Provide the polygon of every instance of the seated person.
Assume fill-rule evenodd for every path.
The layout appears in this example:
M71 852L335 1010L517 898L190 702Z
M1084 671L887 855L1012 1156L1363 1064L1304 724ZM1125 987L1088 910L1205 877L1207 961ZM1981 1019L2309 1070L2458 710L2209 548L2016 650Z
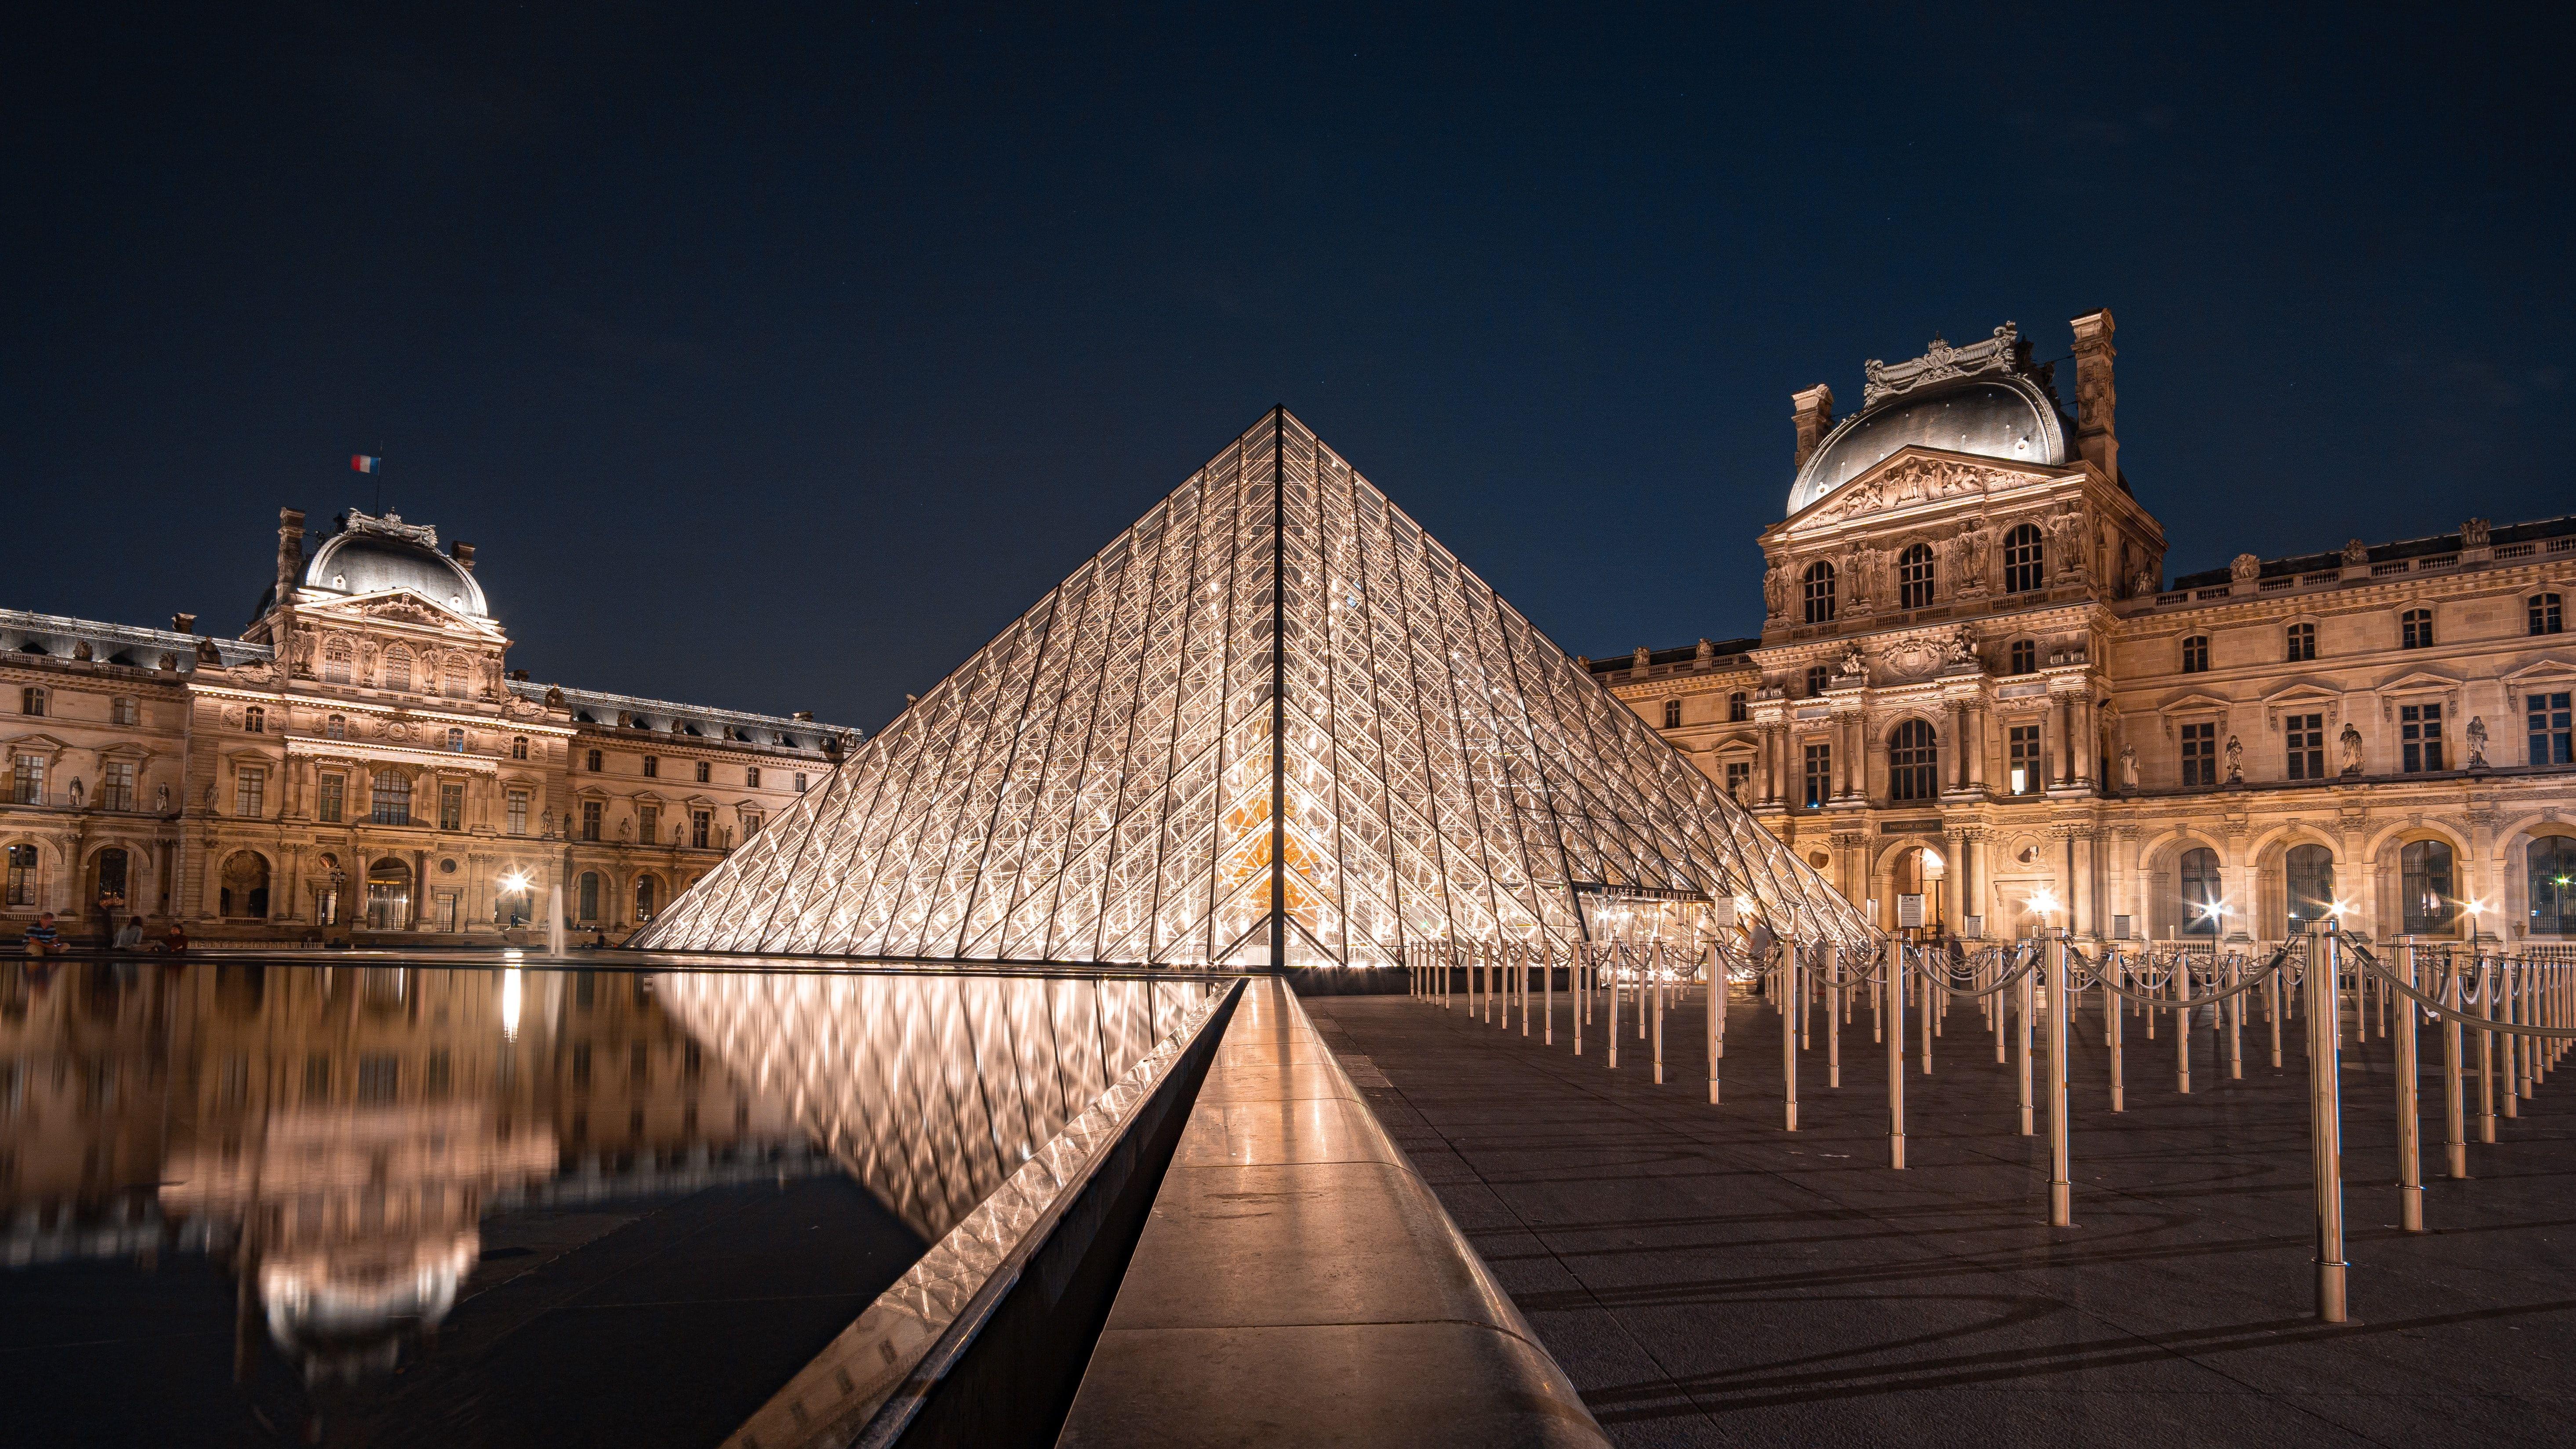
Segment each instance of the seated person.
M117 930L112 941L113 948L121 950L141 949L145 932L145 921L139 916L134 916L122 927Z
M60 937L54 914L48 911L40 914L35 922L27 928L24 939L26 954L34 956L60 955L66 948Z
M153 949L161 952L174 954L183 953L189 948L189 940L181 924L174 919L166 933Z

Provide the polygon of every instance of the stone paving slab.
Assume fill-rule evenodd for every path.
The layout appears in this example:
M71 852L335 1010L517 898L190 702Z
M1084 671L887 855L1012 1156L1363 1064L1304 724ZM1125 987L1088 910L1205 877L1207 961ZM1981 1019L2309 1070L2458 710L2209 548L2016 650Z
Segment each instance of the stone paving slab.
M1625 1007L1619 1069L1606 1069L1597 1013L1580 1060L1570 1054L1571 1003L1557 999L1554 1046L1404 997L1339 996L1305 1002L1322 1042L1368 1060L1389 1084L1358 1089L1620 1445L2059 1444L2084 1436L2129 1445L2565 1444L2576 1441L2576 1394L2560 1371L2576 1353L2576 1086L2547 1079L2490 1147L2477 1144L2473 1080L2469 1182L2442 1180L2439 1037L2423 1035L2428 1234L2398 1232L2392 1054L2382 1039L2346 1040L2344 1136L2352 1311L2358 1323L2329 1327L2313 1320L2313 1223L2303 1031L2291 1022L2277 1071L2258 1009L2243 1035L2243 1080L2227 1080L2223 1040L2204 1024L2194 1035L2191 1095L2177 1093L2170 1018L2152 1043L2132 1016L2124 1049L2128 1111L2110 1113L2099 1011L2080 1009L2070 1057L2075 1228L2046 1226L2046 1138L2019 1135L2016 1081L1972 1007L1951 1008L1928 1077L1907 1057L1908 1170L1887 1168L1885 1059L1864 1008L1842 1032L1842 1087L1826 1088L1824 1018L1800 1060L1801 1132L1783 1132L1779 1019L1765 1006L1738 1000L1728 1016L1722 1106L1707 1103L1703 1008L1694 999L1666 1016L1666 1084L1656 1087Z

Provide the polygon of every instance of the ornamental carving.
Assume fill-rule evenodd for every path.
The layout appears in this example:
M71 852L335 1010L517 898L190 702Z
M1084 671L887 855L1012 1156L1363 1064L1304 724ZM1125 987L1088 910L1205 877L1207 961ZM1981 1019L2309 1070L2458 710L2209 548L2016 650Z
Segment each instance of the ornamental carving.
M2012 486L2021 481L2017 475L1958 461L1917 456L1904 459L1887 468L1847 484L1821 506L1812 521L1822 523L1858 517L1908 505L1933 503L1959 497L1980 496Z
M2470 518L2463 524L2461 532L2463 549L2485 548L2490 547L2491 525L2488 520L2481 518Z
M1984 374L2010 374L2018 372L2027 346L2018 336L2015 323L2009 321L1995 329L1988 339L1955 348L1937 335L1920 358L1891 365L1874 358L1865 362L1864 408L1883 400L1941 380Z

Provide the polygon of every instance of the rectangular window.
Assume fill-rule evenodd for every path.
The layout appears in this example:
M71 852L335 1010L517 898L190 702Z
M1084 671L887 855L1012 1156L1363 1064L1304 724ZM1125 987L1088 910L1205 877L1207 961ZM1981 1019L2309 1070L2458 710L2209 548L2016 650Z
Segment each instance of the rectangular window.
M139 706L137 701L131 698L120 697L112 700L111 713L111 724L123 726L131 726L139 724Z
M757 813L744 813L743 818L743 832L746 840L759 831L764 821L764 817Z
M1749 784L1751 762L1729 762L1725 768L1725 786L1729 795L1740 800Z
M643 775L647 778L658 778L658 757L647 756L643 758Z
M658 844L659 808L652 805L639 805L637 809L638 837L641 842L647 844Z
M342 773L331 772L320 775L317 806L317 817L320 822L335 824L343 821L345 789L345 777Z
M1807 808L1821 808L1829 801L1831 794L1831 747L1829 743L1811 743L1804 747L1804 801Z
M527 832L527 824L530 802L530 793L525 790L511 790L506 793L507 833L512 836L524 836Z
M372 783L372 824L406 826L411 823L411 783L408 777L392 769L375 773Z
M14 907L28 907L35 905L38 851L34 845L15 844L6 847L5 904Z
M2286 632L2286 662L2300 662L2313 661L2316 656L2316 632L2314 623L2301 623L2290 626Z
M603 754L599 749L587 750L585 762L587 771L595 773L603 771Z
M2044 787L2044 773L2042 757L2042 727L2038 725L2011 726L2008 731L2007 788L2011 795L2031 795L2041 793Z
M2409 773L2441 771L2445 769L2442 730L2442 704L2402 705L2399 710L2402 769Z
M2576 742L2576 731L2571 731L2571 698L2576 698L2569 691L2547 694L2533 694L2526 697L2529 750L2528 763L2538 765L2576 763L2576 753L2571 753L2571 744Z
M700 761L696 763L695 777L698 783L711 783L711 763L706 761Z
M45 803L46 772L47 760L41 756L21 754L13 758L11 777L11 800L17 804L40 805Z
M460 893L455 891L443 891L436 893L434 900L434 929L445 932L453 932L459 929Z
M758 766L748 766L745 771L747 788L759 788L761 781L761 773Z
M265 770L260 768L243 767L236 770L236 790L235 815L240 818L261 818L264 814L264 800Z
M693 811L690 818L691 843L694 848L708 848L711 830L711 811Z
M2215 785L2217 781L2216 726L2214 722L2184 724L2180 727L2182 782L2185 787Z
M440 786L439 829L446 831L459 831L463 829L463 821L465 798L465 785L460 782L442 782Z
M602 813L602 802L593 800L581 802L581 839L587 842L597 842L601 837Z
M807 776L805 772L796 772L794 776L794 788L797 793L805 793L808 787Z
M99 803L102 809L114 811L130 811L134 809L136 771L132 761L110 760L102 763Z
M2322 714L2289 715L2284 721L2288 779L2293 780L2318 780L2326 778L2323 718Z

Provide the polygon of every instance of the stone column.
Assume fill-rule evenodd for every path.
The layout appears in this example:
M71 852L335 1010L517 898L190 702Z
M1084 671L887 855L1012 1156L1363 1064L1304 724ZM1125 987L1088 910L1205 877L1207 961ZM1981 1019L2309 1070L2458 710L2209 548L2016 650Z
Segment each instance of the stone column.
M2094 836L2090 829L2079 827L2071 833L2073 865L2068 904L2069 922L2076 936L2093 937L2102 934L2102 924L2099 919Z
M428 852L424 849L415 849L412 853L414 878L409 922L407 928L416 931L423 929L431 890L429 872L427 866Z
M1969 783L1972 788L1981 789L1986 785L1986 768L1990 729L1990 712L1983 698L1969 701L1966 711L1970 741L1969 752Z
M1961 924L1967 898L1966 885L1965 835L1956 825L1946 829L1942 837L1944 866L1941 896L1941 916L1947 928L1955 932Z
M1962 915L1972 914L1985 915L1989 910L1990 880L1989 846L1986 831L1973 828L1966 832L1964 877L1962 885Z
M2075 743L2076 784L2088 786L2094 784L2100 775L2097 766L2098 743L2094 702L2089 695L2075 697L2071 704Z

